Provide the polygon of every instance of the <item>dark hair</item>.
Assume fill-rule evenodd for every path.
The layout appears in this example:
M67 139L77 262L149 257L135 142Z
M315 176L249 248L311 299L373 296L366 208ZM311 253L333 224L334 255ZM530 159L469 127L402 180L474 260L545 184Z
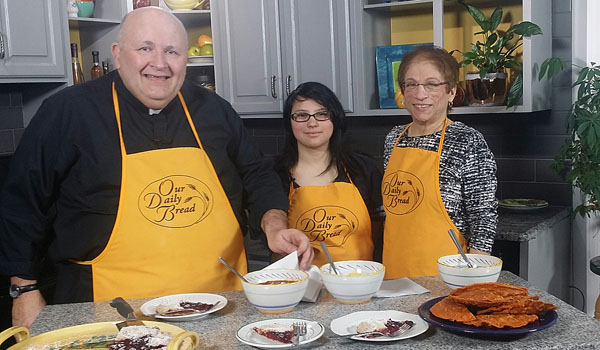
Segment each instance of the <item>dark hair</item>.
M412 51L403 57L398 72L398 83L402 86L406 73L414 61L426 61L434 65L448 83L446 85L446 92L450 92L451 89L457 86L459 75L459 65L455 58L444 49L433 46L425 45L417 47ZM402 88L402 92L404 93L404 89Z
M282 153L278 157L276 165L286 171L295 166L298 161L298 152L297 141L293 134L291 126L291 121L292 107L296 101L303 101L307 99L312 99L327 109L331 115L330 119L333 124L333 132L329 142L329 149L331 156L330 163L324 171L333 166L337 166L339 174L347 170L352 178L360 175L357 172L358 167L352 157L352 150L346 145L345 138L346 124L345 120L346 116L341 103L333 91L323 84L316 82L306 82L299 85L287 98L284 104L283 117L283 122L285 133L285 139Z

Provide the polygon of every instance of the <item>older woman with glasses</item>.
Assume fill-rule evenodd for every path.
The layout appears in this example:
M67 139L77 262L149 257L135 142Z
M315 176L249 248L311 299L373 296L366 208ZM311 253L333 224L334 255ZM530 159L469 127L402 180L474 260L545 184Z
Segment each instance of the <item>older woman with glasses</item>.
M398 71L398 78L404 97L404 103L412 118L412 123L394 127L386 137L384 148L384 177L382 183L382 197L386 215L384 231L383 262L386 267L386 278L414 277L438 274L436 262L439 257L458 253L447 231L453 230L464 248L473 253L490 254L493 244L497 225L496 168L494 157L480 132L460 122L450 120L447 115L456 92L459 66L455 59L443 49L422 45L404 57Z
M345 131L345 113L339 100L331 90L322 84L315 82L307 82L300 85L290 94L285 103L283 117L286 138L283 151L277 160L276 165L285 189L289 194L290 206L288 216L289 227L301 230L308 236L315 251L314 263L318 266L325 264L327 260L320 247L320 242L324 242L334 260L380 260L381 235L382 215L380 186L382 175L374 160L367 156L351 151L344 139ZM374 259L374 250L379 252Z

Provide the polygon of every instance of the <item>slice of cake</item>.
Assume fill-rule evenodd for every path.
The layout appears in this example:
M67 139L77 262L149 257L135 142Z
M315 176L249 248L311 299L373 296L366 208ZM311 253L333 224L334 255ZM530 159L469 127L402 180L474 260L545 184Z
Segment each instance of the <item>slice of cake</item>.
M274 324L266 325L259 327L253 327L253 330L258 334L272 340L282 343L287 344L291 344L294 333L292 324L287 324L287 325L275 323Z
M357 333L381 332L385 335L391 335L396 332L405 324L408 324L411 328L415 323L409 320L403 321L396 321L391 319L385 320L377 319L379 320L374 320L362 321L357 327ZM381 336L377 334L366 335L367 338L371 338Z
M114 343L108 346L108 350L166 350L168 344L173 337L168 333L162 332L158 327L140 326L128 326L122 328L117 335Z

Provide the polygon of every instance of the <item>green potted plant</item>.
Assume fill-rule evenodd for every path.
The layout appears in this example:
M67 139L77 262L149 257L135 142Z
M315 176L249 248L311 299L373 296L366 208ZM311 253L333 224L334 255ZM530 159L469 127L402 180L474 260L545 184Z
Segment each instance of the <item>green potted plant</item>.
M567 118L570 137L562 146L560 151L553 164L554 170L559 173L569 169L568 180L582 191L584 202L575 207L574 212L579 213L582 217L600 211L600 65L592 62L591 66L581 68L573 87L578 87L577 96L569 111ZM540 78L544 75L544 66L541 67ZM547 65L547 69L553 68Z
M503 11L500 6L496 7L490 17L486 17L482 11L475 7L466 3L462 0L457 1L464 6L481 29L476 35L483 35L483 40L471 44L470 51L462 52L464 60L460 62L463 67L473 65L479 72L466 74L466 85L469 104L474 105L503 105L506 99L508 107L513 106L521 99L523 86L522 67L516 56L516 50L522 46L523 37L529 37L542 34L541 28L532 22L526 21L512 25L505 31L497 30L503 16ZM508 89L506 68L517 69L519 73L509 90Z

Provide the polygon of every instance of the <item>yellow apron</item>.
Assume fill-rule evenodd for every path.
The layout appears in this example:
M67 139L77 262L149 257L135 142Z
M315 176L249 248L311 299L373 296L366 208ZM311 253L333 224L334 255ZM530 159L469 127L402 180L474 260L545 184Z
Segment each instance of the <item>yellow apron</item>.
M457 235L462 245L466 249L465 239L452 222L442 200L439 187L439 169L440 159L447 121L446 118L437 152L407 147L403 148L396 147L399 139L408 130L410 124L397 139L391 154L382 182L382 196L386 217L384 230L383 263L386 267L386 279L438 275L437 260L441 256L458 253L448 233L451 227Z
M184 100L180 93L178 95L188 121L200 148L184 147L154 150L127 155L124 145L117 94L113 83L113 101L119 132L122 157L122 179L118 210L114 227L105 249L94 260L78 263L91 265L94 301L111 299L117 296L128 298L153 297L178 293L201 292L216 292L241 288L239 280L217 260L220 255L242 273L247 270L242 233L233 211L210 160L203 148Z
M340 182L335 182L324 186L304 186L296 188L290 182L288 221L289 227L299 229L307 235L315 252L313 263L319 267L328 262L320 246L320 242L324 241L334 261L349 260L372 260L373 250L370 215L359 191L352 183Z

